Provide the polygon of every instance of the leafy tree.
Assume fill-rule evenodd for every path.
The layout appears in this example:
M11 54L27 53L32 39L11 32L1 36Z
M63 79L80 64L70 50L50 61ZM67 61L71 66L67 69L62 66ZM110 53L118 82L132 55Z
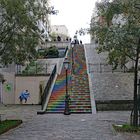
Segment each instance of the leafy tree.
M57 57L59 56L59 52L57 47L56 46L52 46L48 48L47 48L45 52L46 57L47 56L48 56L52 57L50 56L54 57L52 56Z
M135 62L134 71L134 116L132 121L132 125L137 126L138 126L138 105L137 88L138 68L138 63L140 56L140 4L139 0L114 0L110 2L109 0L107 1L101 2L96 4L96 8L97 10L96 14L92 19L90 32L93 37L95 36L98 38L99 44L98 51L99 53L105 51L109 52L108 53L108 62L114 66L113 68L115 69L120 65L123 67L127 62L131 60Z
M6 64L8 64L14 62L18 64L24 63L27 59L28 60L32 59L36 57L36 47L42 40L41 34L42 32L39 28L38 24L39 20L45 23L45 17L49 14L56 14L56 9L55 11L53 7L48 7L47 4L47 0L43 0L42 3L38 0L0 0L0 51L0 55L1 63Z

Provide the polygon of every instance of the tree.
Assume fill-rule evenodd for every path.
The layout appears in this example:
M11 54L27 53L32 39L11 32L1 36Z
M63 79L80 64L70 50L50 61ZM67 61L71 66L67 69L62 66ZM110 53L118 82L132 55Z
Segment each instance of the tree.
M138 126L138 102L137 91L138 67L138 63L140 56L140 8L137 6L140 5L139 0L114 0L110 2L109 0L108 1L102 2L96 4L97 12L95 16L92 19L90 32L92 36L97 36L99 43L98 51L99 53L105 51L109 52L108 53L108 62L113 65L113 68L116 69L119 65L124 66L127 62L131 60L135 62L134 71L134 116L132 121L132 125L137 126Z
M48 48L47 48L45 52L45 57L58 57L59 56L59 52L57 47L56 46L52 46Z
M55 11L53 7L48 7L47 2L47 0L44 0L40 2L39 0L0 0L0 51L0 55L1 63L6 65L7 64L14 62L17 64L21 64L28 60L32 59L36 57L36 48L38 44L42 41L42 37L41 36L42 32L39 28L38 24L41 20L44 25L46 21L45 21L48 14L56 14L56 9Z

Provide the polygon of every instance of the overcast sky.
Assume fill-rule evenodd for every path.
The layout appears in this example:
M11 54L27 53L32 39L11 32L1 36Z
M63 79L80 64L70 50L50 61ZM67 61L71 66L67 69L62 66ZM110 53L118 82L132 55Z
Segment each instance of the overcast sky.
M55 7L55 9L59 10L59 11L58 15L55 15L51 16L51 24L54 25L66 25L67 29L68 28L70 36L73 37L76 31L82 27L83 28L89 27L91 17L93 9L97 0L51 0L51 5ZM89 36L85 35L87 36L79 37L80 40L81 38L84 43L88 43L90 39L89 40Z

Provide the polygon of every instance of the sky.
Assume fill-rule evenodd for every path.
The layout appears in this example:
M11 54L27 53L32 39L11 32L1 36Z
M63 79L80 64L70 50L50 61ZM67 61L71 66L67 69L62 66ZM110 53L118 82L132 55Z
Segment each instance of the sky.
M52 15L51 18L51 24L54 25L66 25L66 28L67 26L71 38L73 38L74 35L77 29L78 31L81 28L88 28L90 23L91 18L95 4L95 2L98 0L49 0L51 1L51 5L54 6L55 9L59 11L60 12L56 15ZM83 41L83 43L89 43L90 41L90 36L88 35L84 35L86 36L78 36L78 39Z

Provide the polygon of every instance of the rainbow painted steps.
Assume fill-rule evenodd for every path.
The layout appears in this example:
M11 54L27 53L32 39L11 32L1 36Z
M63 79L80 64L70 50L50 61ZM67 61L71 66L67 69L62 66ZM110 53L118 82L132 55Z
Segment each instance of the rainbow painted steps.
M80 46L77 46L73 48L74 55L74 74L71 75L71 71L69 71L68 76L68 89L70 97L70 109L71 113L92 113L91 107L90 96L89 85L87 72L86 63L85 57L84 48ZM65 72L64 68L62 68L61 74L58 76L53 89L46 111L46 113L64 113L65 103L65 93L66 89ZM68 54L68 59L71 60L71 49Z
M74 112L72 113L76 112L74 113L92 113L91 107L90 94L88 82L88 76L86 75L73 75L72 82L72 90L71 99L72 99L70 107L72 106L74 108Z
M65 97L66 85L66 81L64 67L60 75L58 76L53 89L51 96L49 100L48 105L46 111L48 113L60 113L64 112L65 102L64 103ZM68 90L70 90L71 79L71 75L69 70L68 72Z

